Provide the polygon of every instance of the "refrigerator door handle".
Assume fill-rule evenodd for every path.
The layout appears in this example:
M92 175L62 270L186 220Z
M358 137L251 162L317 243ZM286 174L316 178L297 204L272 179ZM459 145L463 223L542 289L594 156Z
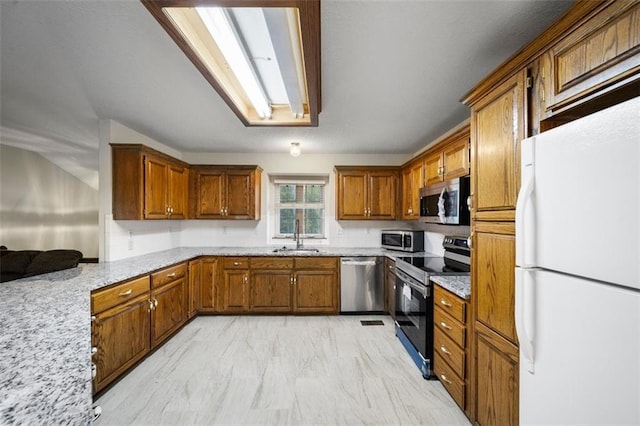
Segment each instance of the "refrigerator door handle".
M522 184L517 199L515 216L516 228L516 265L523 267L535 267L535 231L534 222L535 218L531 217L527 217L527 208L533 197L535 177L534 160L534 146L535 138L530 138L522 141L522 159L521 174ZM534 209L528 209L532 213Z
M515 268L515 323L522 357L521 361L530 373L534 374L534 366L535 362L534 355L534 344L533 340L535 333L535 298L533 277L534 269Z

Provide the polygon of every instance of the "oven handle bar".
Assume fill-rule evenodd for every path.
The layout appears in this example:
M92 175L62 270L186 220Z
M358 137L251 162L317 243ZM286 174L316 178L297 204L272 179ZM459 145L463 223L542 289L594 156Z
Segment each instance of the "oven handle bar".
M403 283L408 285L412 288L420 293L425 299L429 297L429 287L423 284L404 273L396 268L395 274L397 278L399 278Z

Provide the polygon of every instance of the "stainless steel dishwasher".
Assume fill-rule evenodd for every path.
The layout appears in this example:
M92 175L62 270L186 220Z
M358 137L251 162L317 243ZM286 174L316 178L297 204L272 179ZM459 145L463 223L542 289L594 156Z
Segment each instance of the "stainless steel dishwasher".
M375 257L343 257L341 260L341 303L340 312L344 313L369 312L383 312L384 308L383 275L383 258Z

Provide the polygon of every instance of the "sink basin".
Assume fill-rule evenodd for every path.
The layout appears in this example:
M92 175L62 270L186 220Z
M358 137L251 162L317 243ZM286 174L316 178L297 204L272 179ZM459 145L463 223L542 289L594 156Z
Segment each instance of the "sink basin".
M283 248L278 248L273 250L274 253L301 254L318 253L319 253L319 249L315 248L293 248L281 247Z

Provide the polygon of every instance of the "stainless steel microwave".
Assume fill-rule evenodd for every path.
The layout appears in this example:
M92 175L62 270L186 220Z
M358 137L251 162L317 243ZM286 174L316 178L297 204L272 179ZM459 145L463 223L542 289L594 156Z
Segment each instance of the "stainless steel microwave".
M381 247L383 248L408 252L418 252L424 250L424 231L404 230L381 230Z
M425 187L420 190L420 219L425 222L445 224L450 225L470 225L470 213L468 205L468 199L470 195L470 178L467 176L454 179Z

